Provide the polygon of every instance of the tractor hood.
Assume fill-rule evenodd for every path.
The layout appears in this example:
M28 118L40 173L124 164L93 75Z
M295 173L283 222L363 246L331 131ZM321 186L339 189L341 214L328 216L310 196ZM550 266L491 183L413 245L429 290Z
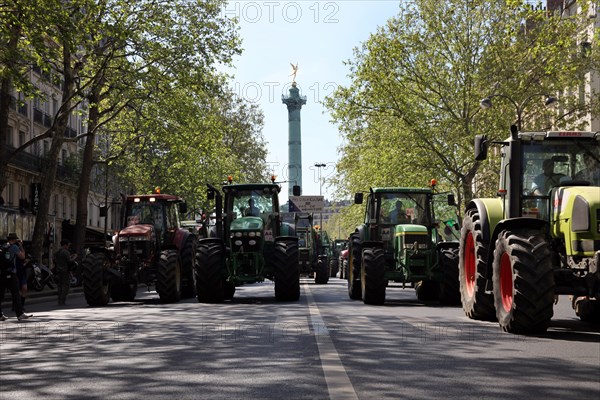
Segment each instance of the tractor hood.
M575 186L571 187L561 187L554 191L552 199L553 204L552 228L554 236L564 236L567 247L571 247L571 254L582 256L593 256L596 251L600 251L600 189L596 186Z
M120 241L125 240L150 240L154 239L155 231L154 233L154 228L152 225L144 224L138 224L129 226L121 230L118 235Z
M254 231L262 231L264 224L263 220L259 217L244 217L233 220L230 226L231 232L238 231L245 232Z

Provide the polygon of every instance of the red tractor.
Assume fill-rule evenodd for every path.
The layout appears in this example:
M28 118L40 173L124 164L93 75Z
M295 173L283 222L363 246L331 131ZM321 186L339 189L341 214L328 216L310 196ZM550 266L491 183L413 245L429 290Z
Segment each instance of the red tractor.
M186 204L179 196L155 193L150 195L134 195L125 197L121 215L121 229L113 238L113 246L109 248L95 248L82 262L83 289L87 303L91 306L102 306L107 304L111 298L115 301L131 301L135 298L139 282L155 286L162 302L175 302L181 299L195 296L195 285L194 276L196 241L195 235L180 225L180 213L186 213Z

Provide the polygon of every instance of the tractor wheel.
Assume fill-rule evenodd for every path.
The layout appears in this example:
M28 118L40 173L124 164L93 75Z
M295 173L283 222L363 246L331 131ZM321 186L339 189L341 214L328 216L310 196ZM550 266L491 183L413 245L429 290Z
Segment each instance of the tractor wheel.
M120 282L116 284L114 283L111 285L110 294L113 301L127 301L129 302L134 300L137 293L137 283Z
M182 271L181 294L181 298L191 298L196 296L195 279L195 267L196 261L195 257L196 249L196 240L194 236L189 235L185 241L183 246L180 250L180 264Z
M381 305L385 303L386 288L384 251L380 248L369 248L362 250L361 286L362 298L364 304Z
M440 284L433 280L425 280L415 283L415 290L418 301L428 302L433 301L439 299L440 295Z
M536 333L545 332L553 315L554 293L555 288L549 242L545 234L535 230L526 229L512 231L506 230L501 232L496 242L493 265L493 290L497 319L504 331L512 333Z
M586 297L578 297L573 302L573 307L577 315L582 321L592 323L600 323L600 300L594 299L590 299Z
M327 284L329 279L329 269L327 263L321 260L317 262L317 266L315 276L315 283L318 284Z
M166 303L178 302L181 298L181 282L182 278L181 273L181 266L179 262L179 258L176 250L165 250L161 252L156 271L156 275L157 279L156 284L156 290L159 295L161 302Z
M103 252L91 254L85 257L82 263L82 269L83 289L86 301L91 306L103 306L109 303L110 297L110 289L111 283L108 269L111 265L108 255Z
M334 257L332 257L332 258L329 262L329 267L330 277L336 277L339 267L338 263L338 259Z
M439 254L439 261L442 274L442 280L440 283L440 287L439 300L441 304L455 306L461 304L461 300L459 283L458 248L442 249Z
M279 241L275 243L275 250L273 254L274 258L274 275L275 297L277 301L298 301L300 296L300 279L298 255L298 243L291 241Z
M340 275L340 279L345 279L347 278L348 270L348 261L349 260L345 259L341 262Z
M496 319L494 306L493 295L485 293L485 272L487 267L488 245L483 242L483 235L479 213L475 210L471 210L466 213L461 231L461 235L459 253L459 282L462 306L465 313L469 318L478 320L495 321Z
M221 243L207 243L209 244L199 246L196 255L196 288L198 301L202 303L219 303L224 301L225 297L224 275L225 263L225 254L224 249Z
M233 299L236 289L236 288L235 284L226 280L223 282L224 294L224 298L225 300L229 300Z
M355 233L351 237L348 266L347 271L348 292L350 299L357 300L362 298L360 276L361 267L362 247L360 239Z

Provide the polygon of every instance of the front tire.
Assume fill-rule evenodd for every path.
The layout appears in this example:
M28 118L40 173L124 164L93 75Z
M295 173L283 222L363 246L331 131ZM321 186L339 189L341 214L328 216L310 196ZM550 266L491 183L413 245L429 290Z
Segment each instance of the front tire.
M553 315L554 293L555 288L549 244L545 234L531 229L513 230L502 231L496 242L493 265L493 286L494 300L498 322L504 331L512 333L540 333L546 331Z
M181 298L181 267L178 255L176 250L166 250L161 252L156 273L157 276L156 289L159 295L161 302L166 303L178 302Z
M440 283L440 287L439 300L441 304L446 305L456 306L461 304L461 299L459 279L459 248L450 248L448 249L444 249L439 252L439 260L442 276L442 280Z
M275 295L276 301L298 301L300 296L300 279L298 255L298 244L292 241L278 242L275 243L275 250L273 254L274 258L274 275Z
M363 250L362 257L361 280L362 299L364 304L377 305L382 305L385 301L386 289L385 268L385 258L383 249L379 248L368 248Z
M489 250L488 244L484 243L483 234L481 226L480 216L477 210L472 209L468 211L463 221L459 251L459 279L461 299L462 306L465 313L469 318L478 320L495 321L496 319L494 305L493 295L485 293L487 260Z
M222 243L210 243L199 246L197 253L196 266L196 289L198 301L202 303L220 303L224 301L225 297L224 277L225 263L225 252ZM234 296L232 292L231 298Z
M350 239L349 260L347 266L348 266L347 271L348 292L350 299L357 300L362 298L360 277L361 271L362 244L357 234L353 234Z
M180 263L182 271L181 294L181 298L191 298L196 296L195 280L196 248L196 240L194 236L188 235L180 252Z
M110 292L111 282L108 270L111 266L111 262L107 254L103 252L89 254L83 261L82 264L83 290L86 301L90 306L103 306L109 303L110 297Z

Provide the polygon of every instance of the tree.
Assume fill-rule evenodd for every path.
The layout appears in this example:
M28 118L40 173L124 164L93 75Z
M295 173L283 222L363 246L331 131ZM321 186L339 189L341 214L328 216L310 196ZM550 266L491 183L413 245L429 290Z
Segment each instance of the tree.
M474 196L473 188L479 195L492 192L497 181L496 166L478 163L473 158L473 138L475 133L487 133L494 141L508 136L508 127L516 118L515 105L530 99L523 114L524 129L540 129L549 125L572 122L589 104L582 106L565 93L560 99L565 109L562 115L554 115L540 106L542 95L558 93L581 82L581 75L589 70L590 60L581 59L577 44L578 34L588 22L579 17L566 18L532 9L521 1L448 1L418 0L402 3L399 15L391 19L354 52L354 59L347 61L351 83L348 87L340 87L326 99L326 104L345 137L338 166L340 192L346 195L375 185L398 186L425 186L431 177L438 180L440 189L454 191L460 204L464 204ZM492 113L481 112L479 100L490 95L497 95L499 107ZM550 117L556 120L547 125Z

